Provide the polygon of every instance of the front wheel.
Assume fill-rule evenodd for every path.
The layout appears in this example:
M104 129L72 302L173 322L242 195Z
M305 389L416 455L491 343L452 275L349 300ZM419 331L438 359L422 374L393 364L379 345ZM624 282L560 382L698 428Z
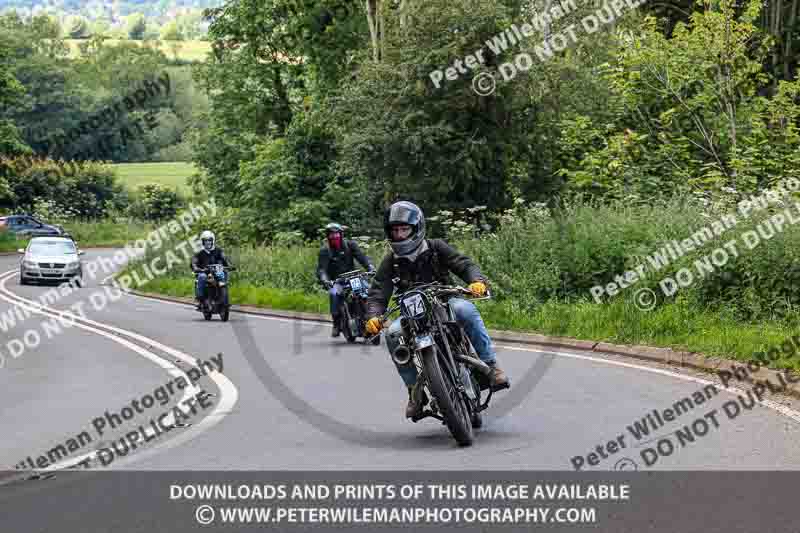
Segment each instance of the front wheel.
M435 346L431 346L422 350L423 362L431 393L435 398L448 428L455 439L462 446L470 446L473 441L473 428L470 413L463 397L457 390L449 374L443 371L438 352Z
M350 322L351 322L351 315L347 304L343 307L343 311L340 316L340 329L344 335L348 343L356 343L356 337L353 333Z

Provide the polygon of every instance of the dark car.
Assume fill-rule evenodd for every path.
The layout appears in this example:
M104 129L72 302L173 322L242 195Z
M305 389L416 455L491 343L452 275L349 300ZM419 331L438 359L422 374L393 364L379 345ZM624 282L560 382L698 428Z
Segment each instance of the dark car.
M58 226L50 225L44 223L32 216L28 215L9 215L0 217L0 231L8 230L20 237L51 236L60 236L64 233L62 228Z

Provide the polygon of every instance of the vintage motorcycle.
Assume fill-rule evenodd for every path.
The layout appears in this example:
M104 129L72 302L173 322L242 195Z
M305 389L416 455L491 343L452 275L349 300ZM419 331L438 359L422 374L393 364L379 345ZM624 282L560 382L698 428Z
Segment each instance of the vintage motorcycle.
M235 267L227 267L221 264L210 264L204 270L207 276L206 289L206 298L202 301L200 310L207 321L212 319L213 314L219 314L220 318L223 322L228 321L230 306L228 291L228 283L224 274L226 272L235 270Z
M413 364L418 371L417 385L414 389L415 400L422 404L430 397L429 409L425 409L411 421L416 422L424 418L433 417L445 423L456 441L463 446L470 446L474 439L473 428L480 428L482 424L481 412L487 408L493 393L509 385L495 386L492 369L479 358L464 330L456 321L455 316L447 301L451 298L472 295L471 291L459 286L450 286L436 282L412 285L410 289L395 296L396 305L392 307L380 318L384 322L399 309L401 316L402 333L399 344L392 355L393 361L402 366ZM489 389L485 401L481 400L482 391ZM488 300L491 295L486 296L469 300Z
M369 289L369 278L374 276L376 272L366 272L358 270L341 274L334 282L343 286L343 303L340 314L340 330L349 343L355 343L358 337L367 337L365 330L366 303ZM379 336L370 340L374 344L379 344L380 340Z

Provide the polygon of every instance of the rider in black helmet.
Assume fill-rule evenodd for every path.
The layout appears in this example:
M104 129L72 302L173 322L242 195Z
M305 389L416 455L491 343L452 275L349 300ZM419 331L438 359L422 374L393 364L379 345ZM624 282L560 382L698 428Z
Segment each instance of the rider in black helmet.
M343 287L339 284L335 284L333 280L343 273L353 271L355 267L354 259L371 272L375 270L373 263L360 249L354 241L344 239L344 232L342 226L336 223L330 223L325 227L326 235L326 242L319 251L317 274L319 280L329 292L330 300L330 309L333 321L332 337L336 337L340 334L339 325L339 308L342 303L342 291Z
M469 285L469 289L477 296L484 296L487 290L487 281L476 264L468 257L460 253L442 239L425 239L425 220L421 209L411 202L401 201L393 204L386 210L384 218L384 230L393 252L385 257L379 268L369 293L367 316L371 317L366 324L367 334L376 335L383 326L378 316L384 313L395 290L404 291L413 283L437 281L444 284L450 284L450 272L454 273ZM508 385L509 381L503 370L497 366L494 348L479 312L473 303L461 298L450 298L449 304L480 358L493 368L496 388L501 388ZM416 383L417 372L414 366L396 366L408 389L409 395L406 415L409 419L421 411L424 406L415 404L413 390ZM391 325L386 334L387 347L390 353L398 346L402 323L398 317Z

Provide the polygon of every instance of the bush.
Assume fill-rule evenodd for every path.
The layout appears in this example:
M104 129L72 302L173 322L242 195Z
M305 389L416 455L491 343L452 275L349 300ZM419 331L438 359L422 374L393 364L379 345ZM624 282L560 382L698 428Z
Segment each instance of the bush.
M131 205L129 209L130 215L143 220L156 221L174 217L185 202L178 192L160 184L147 184L140 186L136 193L137 198Z
M37 204L47 203L52 208L69 212L70 216L93 219L104 217L109 209L117 208L126 200L122 185L118 184L113 170L105 164L92 162L56 161L46 158L16 157L18 158L0 158L0 176L8 176L11 192L10 198L5 202L5 206L15 211L34 211Z

